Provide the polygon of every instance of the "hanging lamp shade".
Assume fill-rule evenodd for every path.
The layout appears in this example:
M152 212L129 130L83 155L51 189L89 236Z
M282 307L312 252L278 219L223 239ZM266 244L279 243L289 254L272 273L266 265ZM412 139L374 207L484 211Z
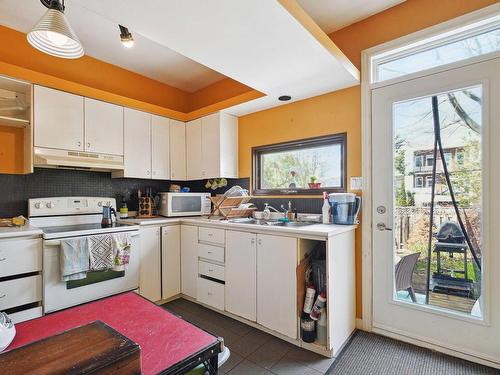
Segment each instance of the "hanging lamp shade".
M31 31L27 35L28 42L35 48L50 55L62 58L74 59L84 56L84 51L83 46L71 27L66 18L61 7L56 6L60 5L59 1L51 1L51 6Z

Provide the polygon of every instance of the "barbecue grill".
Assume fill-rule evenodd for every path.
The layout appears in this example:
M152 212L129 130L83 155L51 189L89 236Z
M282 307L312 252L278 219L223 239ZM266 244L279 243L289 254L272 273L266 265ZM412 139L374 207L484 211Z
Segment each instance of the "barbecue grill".
M471 297L473 288L473 280L469 279L467 265L467 253L468 247L466 243L465 237L458 223L451 221L446 221L440 226L436 236L437 242L434 247L434 252L437 256L437 268L432 277L432 283L431 287L433 292L458 295L466 297ZM463 269L458 269L444 268L442 264L442 260L441 256L447 254L450 258L454 258L455 254L463 254Z

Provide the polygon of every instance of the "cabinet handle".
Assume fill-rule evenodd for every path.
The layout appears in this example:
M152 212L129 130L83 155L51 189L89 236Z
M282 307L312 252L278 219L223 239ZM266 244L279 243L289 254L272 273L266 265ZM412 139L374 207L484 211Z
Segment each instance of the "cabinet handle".
M90 148L91 145L89 141L87 144L88 149L89 148Z
M212 254L212 251L208 251L208 254Z
M1 299L6 297L6 294L4 294L0 296L0 300Z
M260 238L258 241L258 245L262 245L262 241Z
M210 292L207 293L208 296L212 296L212 293Z
M79 147L81 146L81 142L79 140L77 143L78 148Z
M210 272L214 272L214 270L212 269L207 270Z
M251 244L255 244L255 240L253 237L251 240Z
M0 262L3 261L4 261L8 258L3 257L5 258L0 258Z

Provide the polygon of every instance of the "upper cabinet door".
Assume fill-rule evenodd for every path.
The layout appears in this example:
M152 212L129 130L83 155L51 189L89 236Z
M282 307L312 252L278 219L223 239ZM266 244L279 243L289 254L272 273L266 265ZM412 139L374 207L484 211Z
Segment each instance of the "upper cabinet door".
M151 115L147 113L131 109L125 108L124 111L124 162L125 168L123 173L123 177L138 178L151 178Z
M212 178L223 177L220 172L220 157L221 153L220 144L220 131L219 114L216 113L202 118L202 125L201 127L202 131L201 135L202 143L201 147L202 153L202 169L201 174L202 178Z
M170 179L170 121L168 118L152 115L151 120L151 138L152 152L151 156L152 164L152 179Z
M123 107L97 100L85 98L85 151L99 153L117 155L123 156Z
M171 180L186 180L186 124L183 122L175 120L170 120L170 152Z
M196 180L201 179L206 177L202 175L202 123L201 119L197 119L186 123L186 140L187 180Z
M34 145L38 147L43 147L68 150L80 151L84 151L84 97L40 86L34 85Z

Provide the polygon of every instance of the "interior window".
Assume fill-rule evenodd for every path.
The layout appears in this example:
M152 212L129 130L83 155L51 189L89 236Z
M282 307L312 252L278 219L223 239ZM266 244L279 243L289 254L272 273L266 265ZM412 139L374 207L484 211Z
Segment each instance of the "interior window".
M323 191L336 192L346 192L346 133L328 136L257 147L253 148L253 195L319 194Z

